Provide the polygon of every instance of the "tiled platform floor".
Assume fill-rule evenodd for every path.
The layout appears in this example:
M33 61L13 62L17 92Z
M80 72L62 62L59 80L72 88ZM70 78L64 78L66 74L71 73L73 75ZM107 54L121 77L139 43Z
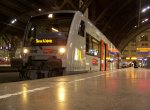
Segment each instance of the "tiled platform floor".
M89 73L83 74L74 75L44 79L38 80L18 82L0 84L0 110L150 110L150 70L140 68L136 69L132 68L123 69L115 70L108 72Z

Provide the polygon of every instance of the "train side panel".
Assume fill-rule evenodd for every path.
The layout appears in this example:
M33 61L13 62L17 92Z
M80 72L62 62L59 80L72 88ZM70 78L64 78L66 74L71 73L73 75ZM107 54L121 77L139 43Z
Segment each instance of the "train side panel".
M99 56L95 56L91 55L93 56L86 54L86 70L89 71L100 71L100 54ZM89 20L85 18L86 25L85 32L86 33L85 36L86 34L85 38L85 40L87 36L88 38L87 34L89 34L91 37L99 42L100 40L99 41L100 37L99 35L98 37L98 31ZM99 54L100 52L100 44L99 46Z
M70 73L71 72L78 72L83 71L81 72L85 71L86 58L85 49L85 37L83 36L79 36L78 33L79 28L81 19L83 19L83 16L82 16L77 13L76 12L74 19L73 19L69 34L67 45L67 50L66 54L67 52L66 59L66 72Z
M76 71L74 72L93 71L103 71L112 69L116 69L116 65L117 65L115 61L112 63L110 63L108 58L109 58L110 55L109 54L110 52L116 49L114 45L95 27L92 23L79 12L77 12L72 22L68 39L67 46L66 64L66 70L67 72L71 72ZM86 54L86 41L87 33L95 39L99 41L99 48L100 56L97 57ZM80 25L82 21L85 23L85 29L84 36L79 35L79 31ZM101 43L102 41L104 46L102 47ZM102 49L100 48L103 48L103 52Z
M83 71L99 71L100 69L100 57L96 57L92 56L86 54L86 33L90 34L93 37L98 40L100 39L100 36L97 35L98 31L82 14L78 12L77 12L73 20L70 31L67 46L67 53L66 60L67 62L66 71ZM78 34L78 33L80 27L80 23L83 21L85 24L85 29L84 36Z

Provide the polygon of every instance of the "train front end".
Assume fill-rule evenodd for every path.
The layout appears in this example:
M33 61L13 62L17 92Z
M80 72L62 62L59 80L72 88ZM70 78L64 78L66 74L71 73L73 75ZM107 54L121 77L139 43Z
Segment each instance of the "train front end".
M50 14L46 14L34 17L31 18L28 24L27 29L24 40L23 55L23 68L24 68L29 71L36 71L36 74L45 71L47 71L49 76L53 76L62 75L64 68L65 70L66 62L67 42L68 37L71 24L74 14L75 13L48 13Z

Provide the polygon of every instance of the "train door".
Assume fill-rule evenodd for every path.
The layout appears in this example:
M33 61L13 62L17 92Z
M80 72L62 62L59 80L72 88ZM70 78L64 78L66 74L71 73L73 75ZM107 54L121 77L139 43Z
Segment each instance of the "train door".
M104 58L105 60L104 55L104 41L102 39L100 42L100 71L104 71Z
M108 70L108 60L107 62L108 54L108 44L105 44L104 42L104 55L105 53L104 57L105 55L104 61L105 59L104 63L105 61L105 65L104 69L105 71Z
M101 40L100 45L100 54L101 52L100 59L100 69L101 71L105 71L109 68L108 67L107 59L106 59L108 55L108 45L103 42L105 41Z

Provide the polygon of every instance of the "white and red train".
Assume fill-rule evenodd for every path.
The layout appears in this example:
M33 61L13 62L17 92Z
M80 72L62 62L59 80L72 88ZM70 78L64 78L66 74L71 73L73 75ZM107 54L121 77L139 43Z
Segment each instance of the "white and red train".
M85 17L84 17L82 13L78 11L55 11L44 14L35 16L31 18L27 26L24 39L22 61L23 59L23 69L29 71L37 73L42 73L47 71L49 76L55 76L65 74L72 74L80 72L97 71L103 71L111 69L116 69L118 64L118 51L112 43Z

